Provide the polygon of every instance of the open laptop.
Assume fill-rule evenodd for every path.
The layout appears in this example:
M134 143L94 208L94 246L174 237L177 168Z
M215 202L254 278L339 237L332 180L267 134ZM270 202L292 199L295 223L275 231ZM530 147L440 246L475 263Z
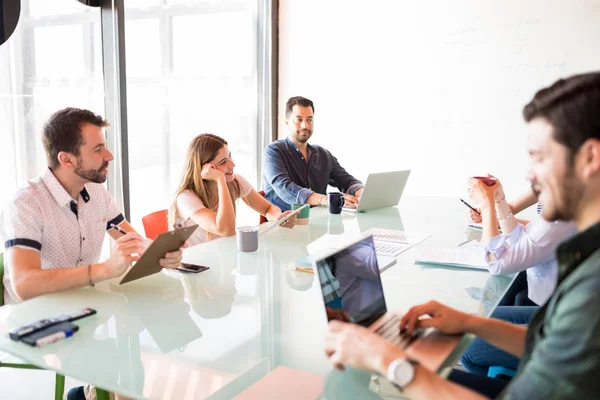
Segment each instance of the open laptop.
M399 332L400 315L388 313L383 291L373 237L368 236L320 259L315 260L315 268L320 282L325 307L328 320L337 319L343 320L364 326L384 337L402 348L406 348L424 332L419 330L414 336L402 335Z
M411 171L405 170L403 171L396 171L380 173L373 173L369 175L365 184L360 201L356 207L345 205L342 211L353 212L363 212L369 210L396 206L399 202Z
M400 334L399 325L402 315L388 312L386 304L372 235L361 239L341 249L315 260L314 264L320 284L326 313L328 321L335 319L357 324L366 327L400 347L404 348L408 355L416 359L427 368L434 371L438 370L453 352L461 337L456 335L444 335L430 328L426 330L418 330L412 335Z
M387 254L381 254L378 250L376 255L377 261L377 266L380 272L380 273L386 270L392 266L396 264L397 260L394 256ZM328 248L315 254L310 254L300 258L296 260L296 263L300 264L311 265L309 266L313 267L313 261L319 258L319 254L330 253L335 248ZM301 267L306 268L304 265L301 265Z

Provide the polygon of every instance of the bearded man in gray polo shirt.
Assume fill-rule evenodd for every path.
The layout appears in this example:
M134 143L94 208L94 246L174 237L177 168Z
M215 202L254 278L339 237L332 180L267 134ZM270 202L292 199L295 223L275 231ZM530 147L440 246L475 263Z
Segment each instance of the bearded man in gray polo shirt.
M102 117L89 111L75 108L66 108L53 114L44 126L42 136L48 164L48 168L43 175L31 180L17 192L0 216L0 232L5 248L5 271L3 279L5 289L5 303L9 304L33 298L45 294L91 285L123 274L129 265L143 254L150 242L137 233L121 214L106 188L101 184L106 181L109 163L114 157L107 148L103 128L109 125ZM165 255L159 264L166 268L175 268L181 264L182 249ZM111 255L106 261L99 262L102 245L106 232L115 240ZM118 231L112 226L118 226L125 234Z

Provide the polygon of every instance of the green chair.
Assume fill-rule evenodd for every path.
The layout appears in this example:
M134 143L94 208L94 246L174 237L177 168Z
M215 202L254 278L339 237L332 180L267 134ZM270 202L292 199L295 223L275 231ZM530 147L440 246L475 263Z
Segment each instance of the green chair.
M64 392L65 384L65 376L56 373L55 386L55 400L62 400ZM30 369L41 369L33 365L20 362L16 362L6 363L0 361L0 368L7 368ZM0 253L0 306L4 306L4 288L2 279L4 275L4 270L3 253Z

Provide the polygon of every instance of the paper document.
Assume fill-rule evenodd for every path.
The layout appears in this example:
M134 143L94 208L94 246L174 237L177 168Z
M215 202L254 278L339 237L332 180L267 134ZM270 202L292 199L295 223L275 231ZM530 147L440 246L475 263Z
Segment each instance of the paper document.
M408 244L415 245L420 243L431 235L430 234L414 233L410 233L402 231L385 229L377 228L372 228L367 231L363 233L366 235L373 235L375 241L382 241L395 243Z
M376 252L379 255L391 256L396 257L406 250L413 246L409 244L404 244L396 243L381 241L374 241Z
M322 257L327 253L333 252L338 249L331 248L326 251L322 251L316 254L310 254L306 256L300 258L296 260L296 263L302 264L302 268L313 268L313 261ZM379 270L382 272L388 268L396 263L396 258L390 255L379 253L377 250L376 255Z
M415 261L419 263L447 265L451 266L487 270L488 270L488 266L485 260L485 251L481 248L471 246L464 248L427 248L423 249L422 253L415 258Z
M340 249L345 247L354 242L360 238L360 236L352 235L325 235L321 237L310 243L306 247L308 254L317 254L327 250L336 249Z
M384 271L391 266L395 264L396 264L396 257L392 256L383 255L377 252L376 257L378 265L378 269L382 272Z

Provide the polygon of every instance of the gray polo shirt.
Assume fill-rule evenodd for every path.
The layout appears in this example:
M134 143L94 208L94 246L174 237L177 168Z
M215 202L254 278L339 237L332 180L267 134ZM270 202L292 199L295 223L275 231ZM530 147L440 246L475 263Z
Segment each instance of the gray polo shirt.
M499 398L512 400L559 399L600 399L600 222L585 231L576 235L558 247L557 251L558 267L558 284L556 290L549 300L535 315L529 325L526 337L525 349L516 375Z

